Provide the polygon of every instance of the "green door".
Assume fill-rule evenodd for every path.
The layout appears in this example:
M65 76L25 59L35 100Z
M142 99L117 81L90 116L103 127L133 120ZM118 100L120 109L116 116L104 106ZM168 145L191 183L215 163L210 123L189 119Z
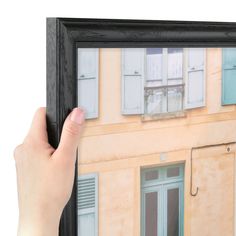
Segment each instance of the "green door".
M222 105L225 105L236 104L236 48L224 48L223 51L222 80Z
M183 187L184 165L173 165L158 168L144 169L141 174L142 190L141 227L142 236L183 236L183 218L184 194Z
M142 230L143 231L142 235L161 235L161 234L163 230L161 226L160 228L162 218L161 205L163 204L161 194L161 188L157 186L155 186L143 190L142 197L143 205L142 203L143 220L144 222Z
M164 212L164 234L162 235L169 236L178 236L183 235L183 184L182 182L179 182L175 183L166 184L163 186Z

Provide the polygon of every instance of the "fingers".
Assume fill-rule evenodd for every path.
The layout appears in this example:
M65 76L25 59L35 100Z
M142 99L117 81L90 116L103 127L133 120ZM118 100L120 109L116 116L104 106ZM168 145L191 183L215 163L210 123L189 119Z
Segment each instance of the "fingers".
M35 113L30 129L28 133L27 137L33 138L36 140L48 142L47 128L46 123L46 111L45 107L40 107Z
M60 157L57 158L71 158L75 161L76 155L76 151L79 143L79 139L81 134L84 121L84 111L80 108L74 108L72 112L69 114L64 123L60 141L59 145L55 153L55 154Z

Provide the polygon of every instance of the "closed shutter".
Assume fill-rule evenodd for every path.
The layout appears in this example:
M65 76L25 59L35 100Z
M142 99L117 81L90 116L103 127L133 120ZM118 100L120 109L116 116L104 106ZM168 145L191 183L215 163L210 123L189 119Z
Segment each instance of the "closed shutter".
M98 116L98 55L99 57L98 50L100 49L92 48L79 48L78 51L78 86L78 106L80 106L85 109L87 119L92 118L97 118Z
M92 174L90 175L79 176L78 179L78 192L77 196L78 214L78 235L81 236L97 236L98 234L98 182L98 178L96 174Z
M222 105L236 104L236 48L224 48L223 51L223 58L222 85Z
M122 50L122 114L142 114L144 109L144 71L145 49L141 48L126 48Z
M191 48L187 49L187 72L185 96L185 108L195 108L205 106L205 53L205 49L201 48Z

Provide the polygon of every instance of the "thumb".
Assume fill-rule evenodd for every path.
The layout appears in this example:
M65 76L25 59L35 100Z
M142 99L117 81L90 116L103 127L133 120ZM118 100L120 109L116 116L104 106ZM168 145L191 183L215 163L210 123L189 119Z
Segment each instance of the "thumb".
M56 152L61 154L60 156L67 158L73 156L75 157L76 151L79 143L79 139L82 131L82 127L84 122L84 111L80 108L74 108L72 112L69 114L64 123L60 141L59 145Z

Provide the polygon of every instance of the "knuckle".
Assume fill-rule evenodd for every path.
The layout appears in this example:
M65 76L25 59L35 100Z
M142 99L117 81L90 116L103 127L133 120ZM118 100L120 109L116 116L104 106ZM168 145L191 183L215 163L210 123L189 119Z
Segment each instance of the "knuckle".
M69 122L66 126L65 128L67 133L72 136L75 136L79 134L80 127L78 125L71 122Z

